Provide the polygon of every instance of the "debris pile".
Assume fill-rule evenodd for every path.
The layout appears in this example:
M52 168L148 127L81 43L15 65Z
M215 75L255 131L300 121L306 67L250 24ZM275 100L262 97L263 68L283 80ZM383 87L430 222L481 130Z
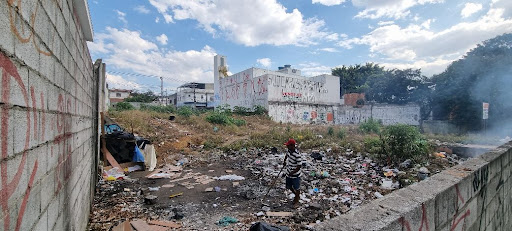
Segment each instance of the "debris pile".
M285 189L284 178L279 178L278 173L282 169L285 153L278 153L275 148L263 149L249 148L251 149L229 153L219 153L208 155L193 155L181 157L150 172L126 172L127 176L111 181L101 180L98 184L89 230L108 230L127 221L131 223L136 219L147 221L158 220L168 222L179 222L180 230L247 230L259 222L265 222L288 227L293 230L310 228L313 224L336 217L375 199L381 198L392 191L429 177L443 169L463 161L454 154L442 153L433 153L428 164L420 165L411 160L407 160L396 166L388 166L375 161L370 155L356 152L347 148L341 153L334 153L330 150L306 150L301 152L304 162L302 170L300 205L296 210L291 205L294 194ZM277 183L272 188L272 181L277 178ZM116 177L113 169L110 176Z

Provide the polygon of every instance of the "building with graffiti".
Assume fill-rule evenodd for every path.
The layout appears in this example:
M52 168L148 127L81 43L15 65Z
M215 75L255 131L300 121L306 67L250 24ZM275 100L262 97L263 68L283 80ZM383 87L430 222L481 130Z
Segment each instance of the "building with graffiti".
M340 94L340 86L339 77L325 74L312 77L301 76L301 70L293 69L290 64L273 71L254 67L231 75L227 71L227 60L225 56L217 55L214 59L214 76L215 106L228 105L232 108L237 107L253 108L258 105L266 108L270 117L277 122L300 124L309 124L313 123L320 124L357 124L371 118L380 119L385 124L404 123L414 125L419 125L420 115L419 105L388 105L384 104L360 105L355 105L355 101L360 98L352 100L354 105L345 105L344 98Z
M312 77L306 77L301 75L301 71L293 68L288 64L276 71L272 71L259 68L252 68L227 76L227 67L226 56L216 55L214 61L214 73L215 97L217 105L225 105L252 108L257 105L264 106L273 120L282 122L299 123L334 123L334 114L341 102L340 98L339 77L328 75L323 75Z

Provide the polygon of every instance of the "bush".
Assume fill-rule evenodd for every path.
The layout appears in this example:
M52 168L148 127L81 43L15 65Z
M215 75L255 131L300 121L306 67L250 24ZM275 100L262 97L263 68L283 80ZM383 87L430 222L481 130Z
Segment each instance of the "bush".
M328 127L327 132L327 133L329 136L333 136L334 134L334 128L332 127Z
M223 104L225 105L222 105L216 108L215 111L217 111L217 112L225 114L230 116L231 114L232 116L232 111L229 105L227 104Z
M364 133L369 134L367 133L372 133L379 134L382 126L382 122L378 120L372 119L374 118L369 118L369 119L359 125L359 129Z
M229 125L233 124L237 126L243 126L246 124L246 120L232 118L232 117L225 113L222 113L218 111L214 111L207 115L206 118L207 121L214 124Z
M344 129L340 129L337 133L337 137L340 139L344 139L346 135L346 130Z
M384 150L383 150L390 160L395 163L401 162L407 159L415 159L422 156L422 155L426 156L430 151L430 146L426 140L422 136L417 128L409 125L400 124L394 125L387 126L384 130L381 138L384 145Z
M154 111L160 113L175 113L176 111L175 107L172 105L162 106L158 106L145 104L141 104L140 106L140 110L147 111Z
M380 138L378 137L366 137L364 140L364 148L366 152L374 154L378 153L382 153L382 142Z
M192 108L188 106L182 106L184 107L179 107L177 110L177 114L179 115L187 118L195 114L196 114L196 113L193 108Z
M260 105L256 105L255 107L254 105L253 112L256 115L262 115L267 114L267 110L265 109L266 108Z
M246 116L249 115L253 114L252 113L249 108L237 106L235 106L233 112L234 114Z
M127 102L120 102L116 104L115 107L117 111L135 110L134 106Z

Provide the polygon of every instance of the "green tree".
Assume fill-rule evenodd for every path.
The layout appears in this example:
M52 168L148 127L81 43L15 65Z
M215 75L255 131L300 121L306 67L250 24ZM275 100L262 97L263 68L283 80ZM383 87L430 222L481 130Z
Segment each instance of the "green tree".
M135 91L130 94L130 97L126 98L125 101L128 102L135 102L150 103L157 99L158 97L150 90L146 92L139 92Z
M348 93L360 93L364 92L367 88L367 80L370 76L382 74L385 72L383 67L373 63L367 63L364 65L356 64L356 65L337 67L332 69L332 75L340 77L340 90L341 95Z
M464 128L471 130L477 130L482 128L482 102L490 102L489 117L488 122L490 126L501 127L512 122L510 115L512 112L512 91L512 34L504 34L483 42L469 52L462 58L450 64L444 72L433 77L435 85L434 108L434 119L451 120L456 124Z

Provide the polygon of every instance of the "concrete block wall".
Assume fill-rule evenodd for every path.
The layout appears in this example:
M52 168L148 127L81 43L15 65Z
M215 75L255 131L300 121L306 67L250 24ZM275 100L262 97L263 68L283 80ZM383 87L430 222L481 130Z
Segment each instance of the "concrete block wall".
M486 230L490 231L499 230L512 230L512 180L511 176L512 148L512 141L480 156L469 160L462 164L453 167L420 182L394 192L341 216L319 224L315 226L315 230L401 230L405 231L418 230Z
M377 120L381 120L384 125L401 124L405 124L417 126L420 125L420 106L412 104L401 105L377 104L375 105L365 105L361 107L345 106L341 106L335 113L335 124L358 124L372 118Z
M93 185L92 181L97 135L95 128L97 121L97 82L94 78L92 62L74 4L78 0L26 0L16 1L0 0L0 130L1 134L0 143L1 158L0 163L0 230L85 230L91 205Z
M268 108L268 114L273 120L277 122L297 124L334 124L334 113L337 109L337 106L318 105L314 105L291 103L269 103Z

